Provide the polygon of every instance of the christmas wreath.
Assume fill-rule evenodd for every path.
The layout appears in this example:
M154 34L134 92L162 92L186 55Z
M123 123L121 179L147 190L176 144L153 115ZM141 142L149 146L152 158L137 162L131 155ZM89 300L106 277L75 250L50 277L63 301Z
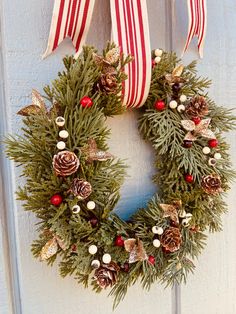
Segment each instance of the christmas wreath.
M141 136L152 144L155 154L155 165L157 172L153 179L158 186L158 191L144 208L139 209L127 222L122 220L112 212L119 199L119 191L125 176L125 164L108 152L107 140L110 131L106 125L106 117L123 113L121 90L126 76L123 71L124 65L132 59L120 53L118 48L109 43L101 56L93 47L85 47L77 60L71 57L64 58L65 69L51 85L44 88L45 96L41 96L35 89L32 93L32 104L21 109L18 113L24 117L22 131L23 135L9 136L6 140L6 151L8 156L22 166L26 183L17 191L18 199L24 202L24 208L35 213L39 221L38 226L39 238L31 245L34 256L52 265L58 257L61 276L73 275L79 283L83 283L87 287L90 283L96 292L111 286L110 294L115 296L114 303L115 307L125 295L128 288L140 278L144 289L149 288L157 279L168 285L185 281L187 274L194 269L193 259L198 256L205 244L206 236L203 232L221 230L221 216L227 209L223 196L235 174L231 168L228 151L229 147L221 133L235 128L235 118L230 110L216 106L205 91L211 83L208 79L197 77L195 61L184 67L174 53L167 53L158 49L153 52L153 67L150 93L144 106L140 108L139 129ZM50 108L45 104L50 102Z

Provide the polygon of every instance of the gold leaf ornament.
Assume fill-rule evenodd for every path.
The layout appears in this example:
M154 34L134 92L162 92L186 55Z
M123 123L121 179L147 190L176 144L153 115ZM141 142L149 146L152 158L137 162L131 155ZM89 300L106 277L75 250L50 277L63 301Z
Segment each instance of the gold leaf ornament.
M163 218L167 218L170 217L170 219L176 223L179 223L179 219L178 210L182 207L182 203L181 200L176 200L178 201L175 201L171 204L159 204L163 211Z
M53 238L46 242L46 243L41 250L40 257L41 261L44 261L50 258L58 252L59 246L62 250L66 250L66 246L63 240L59 237L55 235L54 234Z
M120 56L120 48L118 47L116 47L108 51L105 57L105 59L109 64L113 64L117 62L119 60Z
M42 97L38 91L34 89L32 91L32 104L29 105L23 108L16 113L23 116L28 116L33 114L37 114L41 111L43 111L47 112L46 106L44 101Z
M189 132L185 135L184 141L185 140L195 141L199 135L200 136L210 139L215 139L216 137L214 133L209 129L208 128L211 121L210 117L206 119L202 119L200 123L196 125L193 121L189 120L182 120L181 123L184 129Z
M82 148L81 150L87 157L87 161L91 163L93 161L106 161L110 159L114 158L114 156L108 152L100 150L97 147L96 141L93 139L89 139L87 148Z
M43 98L39 92L37 90L33 89L32 90L32 104L26 106L21 109L17 112L18 115L27 116L39 114L42 111L46 113L49 118L53 112L54 111L58 114L59 114L61 109L59 104L55 102L48 112L45 102Z
M105 57L97 55L96 53L93 53L93 58L96 64L102 67L102 72L105 73L116 74L116 69L114 66L115 63L118 62L118 61L120 57L120 48L118 47L116 47L108 51Z
M148 257L144 248L143 243L140 239L131 238L126 240L125 239L124 244L125 250L130 253L129 256L129 263L134 263L138 261L143 261L148 259Z
M54 237L48 241L43 247L41 251L40 257L41 261L44 261L48 259L57 253L58 249L58 243L56 237Z
M166 73L165 78L170 85L172 85L178 83L184 83L185 81L185 79L181 77L182 73L183 73L184 67L183 65L179 65L175 67L171 74L167 74Z
M64 251L67 249L67 245L65 243L60 237L55 235L54 237L55 237L60 248Z
M172 74L173 77L180 77L182 75L184 68L184 67L181 63L181 65L176 66L173 71Z

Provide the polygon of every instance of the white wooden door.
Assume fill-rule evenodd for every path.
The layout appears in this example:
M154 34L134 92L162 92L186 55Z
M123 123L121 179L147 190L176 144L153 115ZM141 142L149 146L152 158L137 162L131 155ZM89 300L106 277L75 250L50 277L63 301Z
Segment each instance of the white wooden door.
M107 298L105 293L99 296L77 285L72 278L63 279L59 277L56 267L50 268L32 258L29 246L35 237L34 216L23 211L21 204L14 200L14 190L20 182L19 171L12 163L5 159L1 150L0 203L1 210L0 223L0 314L91 314L104 314L112 313L112 300ZM66 53L73 52L69 40L63 43L52 56L43 61L40 57L46 46L53 4L53 0L0 0L1 35L0 78L1 85L0 92L0 135L20 130L20 121L16 115L17 110L28 103L32 86L42 90L42 86L54 78L62 67L61 58ZM224 232L209 236L208 244L203 254L196 263L195 276L189 276L188 285L165 290L157 283L149 293L143 292L139 286L131 288L125 300L114 313L125 314L129 313L146 314L158 313L163 314L236 314L236 248L235 243L236 237L235 184L228 196L229 214L224 217ZM236 1L208 0L208 27L204 59L199 62L199 72L214 79L210 93L213 98L227 107L236 107ZM112 151L121 157L126 158L130 165L129 176L122 190L122 199L117 210L121 215L125 215L122 203L132 211L152 194L154 188L150 179L152 172L151 162L153 158L152 149L138 137L135 119L135 113L131 112L123 116L107 121L114 131L110 142ZM168 50L174 48L180 55L186 33L187 12L186 0L148 0L152 48L161 47ZM109 10L109 0L97 0L88 42L102 48L110 36L111 24ZM236 168L236 149L235 132L227 136L231 146L232 157ZM193 44L185 58L186 62L198 57ZM120 151L119 142L122 137L124 150ZM136 172L137 168L146 170L142 173ZM142 187L139 179L142 175Z

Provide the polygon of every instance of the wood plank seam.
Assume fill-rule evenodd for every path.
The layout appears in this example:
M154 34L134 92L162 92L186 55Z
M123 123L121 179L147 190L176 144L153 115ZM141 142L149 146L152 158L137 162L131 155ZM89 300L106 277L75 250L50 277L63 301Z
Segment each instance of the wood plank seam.
M173 22L174 24L174 17L173 19L174 14L174 10L175 0L167 0L169 1L165 1L165 7L166 19L165 17L166 25L165 31L166 33L166 38L168 38L168 47L166 47L166 50L172 51L173 49L173 31L174 27ZM171 299L172 305L172 314L181 314L181 300L180 296L181 294L181 290L180 285L176 284L172 289L172 301Z
M7 276L9 278L8 287L8 293L10 298L12 313L17 314L22 314L21 305L20 289L19 280L18 262L17 255L16 234L15 229L14 198L12 175L13 171L9 161L5 158L4 153L3 146L1 143L0 158L0 176L2 184L1 196L2 218L2 222L4 226L3 230L4 248L4 256L5 268L8 273ZM8 120L7 122L8 113L6 97L6 92L5 79L6 75L5 70L5 62L4 58L5 54L4 38L3 31L4 27L3 16L3 4L1 1L0 6L0 113L1 119L0 130L1 140L4 135L9 133L10 128Z

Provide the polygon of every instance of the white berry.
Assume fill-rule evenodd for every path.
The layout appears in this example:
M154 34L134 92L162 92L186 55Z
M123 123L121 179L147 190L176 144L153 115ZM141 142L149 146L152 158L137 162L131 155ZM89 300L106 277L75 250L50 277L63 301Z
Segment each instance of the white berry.
M161 57L157 56L158 57L155 57L154 61L156 62L154 63L159 63L161 61Z
M158 239L154 239L153 242L153 246L157 248L160 247L161 244L159 240Z
M188 227L189 226L189 222L190 220L185 218L185 219L182 220L182 224L184 227Z
M102 256L102 260L105 264L109 264L111 261L111 255L107 253Z
M152 233L157 234L158 228L157 226L153 226L152 229Z
M80 212L81 209L79 205L74 205L72 208L72 212L76 214Z
M191 220L193 215L191 213L187 213L185 217L187 220Z
M90 201L87 203L87 207L89 210L93 210L94 209L96 205L94 201Z
M163 53L164 52L160 49L156 49L154 53L156 55L154 56L161 57Z
M180 101L183 102L185 102L187 100L187 96L183 94L180 96Z
M182 104L177 107L178 112L183 112L185 110L185 106Z
M182 218L186 217L186 211L184 210L180 210L179 213L179 217Z
M220 157L222 157L220 153L215 153L214 156L215 159L218 160L222 158Z
M175 100L171 100L173 101L170 101L169 106L172 110L173 109L177 108L178 105L176 101Z
M56 146L57 146L58 149L61 150L65 149L66 145L63 141L59 141Z
M187 217L191 217L194 216L190 213L187 213L186 216Z
M90 245L88 250L91 255L92 255L96 254L98 249L96 245Z
M211 149L210 148L206 146L205 148L204 146L202 150L203 154L207 154L206 155L210 153L211 151Z
M66 130L62 130L59 132L59 136L62 138L68 138L69 134Z
M61 116L60 116L56 118L55 121L57 125L61 127L64 126L65 122L65 119Z
M99 268L100 266L100 261L98 260L94 260L91 262L91 266L94 268Z
M162 235L164 231L162 227L158 227L157 233L158 235Z
M215 166L216 162L216 159L212 158L210 158L208 162L209 165L211 166Z

